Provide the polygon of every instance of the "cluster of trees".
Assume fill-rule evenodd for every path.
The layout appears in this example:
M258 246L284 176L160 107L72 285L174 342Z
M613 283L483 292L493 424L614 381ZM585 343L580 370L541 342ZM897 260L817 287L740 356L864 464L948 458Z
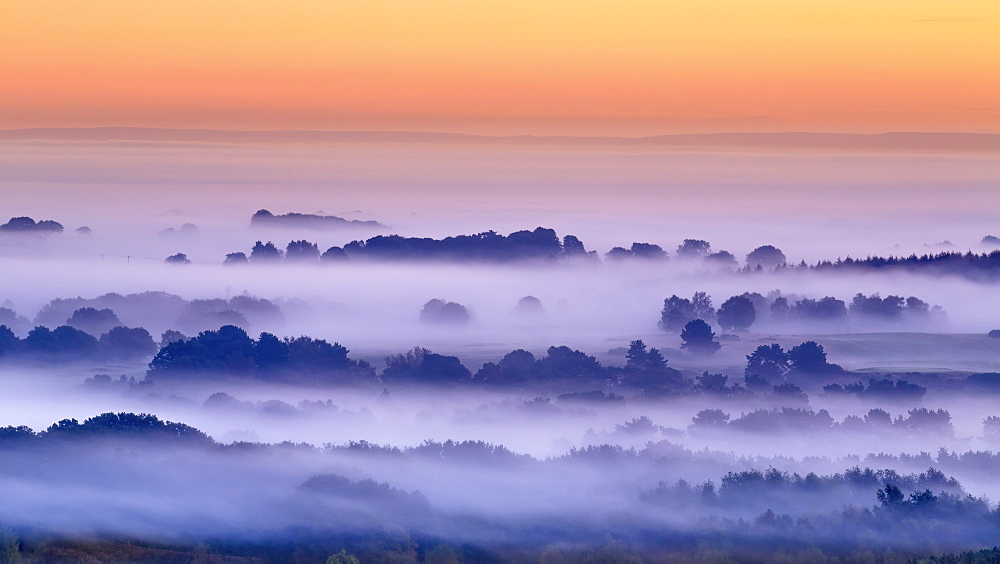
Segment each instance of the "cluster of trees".
M500 262L529 259L553 259L567 257L592 257L579 239L572 235L567 235L560 241L554 230L539 227L532 231L518 231L505 236L492 231L477 234L448 237L443 239L404 237L398 235L378 236L365 240L352 241L343 247L331 247L321 254L318 245L305 240L291 241L283 252L271 242L264 243L257 241L249 256L241 252L229 253L223 264L234 265L253 263L265 264L283 261L303 263L328 262L358 259L421 260L476 261Z
M854 259L850 258L819 262L813 265L800 264L798 268L826 271L846 270L862 271L869 270L923 272L933 274L957 274L976 279L993 279L1000 275L1000 249L978 254L971 252L947 252L920 255L912 254L906 257L885 257L871 256L864 259Z
M854 395L860 398L882 401L913 402L919 402L927 392L925 387L902 380L895 381L890 378L878 377L873 376L868 379L867 385L861 381L843 386L835 383L823 387L824 392L830 395Z
M605 254L606 258L613 260L619 260L629 258L664 260L668 259L668 254L659 245L634 242L629 249L621 247L613 247L609 252Z
M419 318L422 323L438 325L463 325L468 324L471 319L471 315L465 306L457 303L439 299L433 299L425 303L420 313Z
M648 349L642 340L634 340L630 344L626 357L626 364L623 368L602 366L595 357L566 346L554 346L548 348L544 357L538 358L530 352L520 349L509 352L498 362L487 362L475 374L471 381L496 386L515 386L563 381L611 383L628 387L647 389L665 389L676 393L687 388L689 383L680 372L667 366L667 361L656 348Z
M689 299L673 295L665 299L658 325L663 331L676 332L691 320L700 319L709 324L715 324L726 332L746 332L754 323L780 327L789 325L826 326L832 328L847 328L851 323L871 328L878 328L925 324L942 317L944 313L939 306L933 306L914 296L905 297L892 295L883 298L877 293L870 295L856 293L850 304L829 295L820 299L788 297L775 290L767 296L752 292L730 297L716 311L711 296L703 292L697 292Z
M908 411L906 418L899 414L894 420L889 413L881 409L872 409L863 417L849 415L837 423L825 408L818 411L791 407L759 409L743 414L733 419L729 414L718 408L705 409L693 417L689 432L702 433L707 431L734 430L757 433L812 433L833 431L862 435L874 433L891 434L916 438L931 438L946 439L954 436L950 413L943 409L914 408Z
M243 252L228 253L223 264L231 265L244 264L249 262L272 263L283 259L307 262L359 259L475 261L500 262L528 259L598 258L596 251L587 251L582 241L574 235L566 235L561 240L553 229L538 227L533 230L518 231L505 236L492 230L471 235L450 236L443 239L408 237L397 235L380 235L364 240L355 240L342 247L331 247L321 254L317 244L305 240L291 241L283 252L274 243L257 241L249 256ZM686 238L676 251L677 258L687 261L697 260L712 268L734 270L740 267L736 257L728 251L713 252L708 241ZM289 214L276 216L265 210L259 210L250 223L259 226L293 226L310 228L325 227L328 219L344 220L330 216L317 216L305 214ZM635 259L668 260L671 255L658 244L634 242L628 248L616 246L604 255L609 260ZM786 257L779 248L765 244L745 256L745 271L785 267ZM373 227L385 227L375 222L357 222Z
M69 362L87 359L132 360L148 357L156 352L157 347L150 334L143 328L130 328L119 325L96 337L82 330L66 325L61 325L53 329L42 326L38 326L28 332L22 340L8 326L0 325L0 360L43 362Z
M257 340L252 339L242 328L226 324L215 331L204 331L192 338L172 341L161 348L150 363L147 377L152 380L183 378L192 374L223 374L240 378L315 384L348 383L374 380L374 370L369 363L348 358L348 349L337 343L331 344L324 340L305 337L280 339L269 333L262 333Z
M226 324L248 327L259 325L274 325L282 323L284 318L279 306L268 300L246 295L235 296L227 300L223 299L188 300L173 294L152 291L133 294L108 293L91 299L81 297L52 300L37 313L33 321L34 325L55 326L64 324L84 329L96 336L100 334L89 327L95 324L103 331L109 328L108 323L147 327L151 330L160 331L171 329L192 333ZM10 314L0 308L0 323L5 323L16 329L14 324L32 326L27 320L10 319Z
M348 260L347 256L342 248L334 246L329 248L321 254L318 245L303 239L290 241L284 251L278 248L271 242L264 243L257 241L251 251L249 258L244 252L236 252L227 254L223 264L227 266L233 266L249 264L272 264L284 261L291 263L305 264L321 262L334 262Z
M79 443L85 441L103 440L108 441L133 440L144 442L154 442L160 445L171 444L207 447L216 445L214 441L200 430L182 423L163 421L154 415L129 413L112 413L108 412L87 419L82 423L75 419L64 419L37 433L27 426L9 426L0 428L0 448L34 446L57 443Z
M785 351L780 345L776 344L758 346L747 358L747 365L744 371L744 379L749 390L761 387L766 388L774 384L779 384L791 379L801 383L807 382L813 379L841 374L845 371L838 365L829 363L823 346L813 341L806 341Z
M56 221L50 220L43 220L36 222L30 217L12 217L5 223L0 226L0 233L13 233L38 234L61 233L64 231L64 226Z
M553 229L538 227L532 231L522 230L505 236L492 231L469 235L450 236L442 239L403 237L398 235L378 236L362 241L353 241L344 246L344 251L352 258L439 260L483 261L506 261L528 259L546 259L584 257L591 256L578 238L567 234L561 241Z
M359 227L377 229L386 228L383 224L373 220L349 220L340 217L329 215L290 213L276 215L265 209L261 209L254 213L250 222L251 227L288 228L319 230L335 229L345 227Z

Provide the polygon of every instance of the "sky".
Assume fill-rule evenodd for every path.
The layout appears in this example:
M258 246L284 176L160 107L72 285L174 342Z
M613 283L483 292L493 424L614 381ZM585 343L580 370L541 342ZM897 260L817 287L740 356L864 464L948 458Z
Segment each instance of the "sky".
M432 1L372 0L353 2L327 0L173 0L169 2L137 2L126 0L5 0L0 6L0 128L121 126L238 129L432 130L488 134L647 135L663 133L733 131L826 131L868 133L888 131L1000 132L1000 3L990 0L706 0L697 2L665 0L436 0Z

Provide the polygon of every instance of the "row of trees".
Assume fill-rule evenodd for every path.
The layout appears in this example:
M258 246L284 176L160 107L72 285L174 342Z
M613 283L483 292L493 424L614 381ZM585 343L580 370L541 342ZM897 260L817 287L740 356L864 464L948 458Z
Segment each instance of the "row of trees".
M554 229L539 227L531 231L518 231L505 236L492 231L469 235L450 236L442 239L407 237L399 235L380 235L364 240L355 240L342 247L333 246L321 253L317 244L304 240L291 241L283 251L272 242L257 241L250 253L236 252L227 255L224 264L271 263L286 260L295 262L337 261L352 258L370 258L400 260L503 261L527 259L596 258L596 252L586 250L581 240L573 235L567 235L560 240ZM688 261L697 260L715 268L736 269L739 264L735 256L727 251L712 252L708 241L686 238L676 251L677 258ZM650 243L635 242L629 247L614 247L604 256L610 260L634 259L655 260L667 260L671 255L660 246ZM786 265L786 258L779 248L769 245L756 248L745 256L746 269L772 269ZM262 209L254 217L254 224L265 225L290 224L313 217L300 214L274 216Z
M854 320L864 326L893 325L927 322L934 316L940 317L944 314L940 307L931 308L929 304L914 296L906 297L891 295L883 298L877 293L870 295L857 293L849 304L832 296L827 296L820 299L786 297L775 291L767 297L755 292L748 292L728 298L716 311L712 299L706 292L697 292L689 299L673 295L665 299L658 325L664 331L676 331L692 320L700 319L710 324L715 323L725 332L746 332L754 323L763 319L772 324L785 324L804 323L844 325Z
M42 220L37 222L30 217L14 217L9 219L6 223L0 225L0 232L5 233L39 234L60 233L64 231L64 226L58 222L51 220Z
M339 344L306 337L280 339L269 333L262 333L257 340L252 339L242 328L226 324L215 331L203 331L193 338L175 340L162 347L150 363L147 377L154 381L182 378L192 374L225 374L233 377L315 384L353 383L374 380L375 372L368 362L349 359L348 349Z
M573 235L567 235L560 240L553 229L539 227L532 231L518 231L505 236L492 231L469 235L452 236L442 239L405 237L398 235L382 235L363 240L352 241L343 247L331 247L321 254L317 244L305 240L291 241L283 251L270 242L264 243L257 241L248 257L244 252L228 253L224 264L229 265L252 263L273 263L281 261L307 263L321 261L339 261L351 259L494 261L506 261L530 259L551 259L567 257L592 257L581 241Z
M872 409L863 417L848 415L839 423L824 408L817 411L791 406L771 409L757 409L733 418L721 409L715 408L703 410L693 417L689 432L694 434L723 431L738 431L769 434L778 433L797 434L808 433L839 432L865 435L876 433L881 435L892 434L921 439L948 439L954 436L950 413L943 409L934 410L921 407L910 409L905 417L899 414L894 420L889 413L881 409Z
M132 360L141 359L157 352L157 347L148 331L143 328L113 327L98 338L86 332L67 325L62 325L52 329L40 325L30 330L25 338L21 339L8 326L0 325L0 360L43 362L69 362L87 359Z

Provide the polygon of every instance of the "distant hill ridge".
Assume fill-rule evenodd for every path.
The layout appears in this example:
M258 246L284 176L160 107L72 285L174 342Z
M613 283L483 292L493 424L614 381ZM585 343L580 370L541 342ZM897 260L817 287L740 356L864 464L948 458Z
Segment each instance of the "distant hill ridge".
M265 227L302 228L314 230L321 230L334 229L342 227L361 227L377 229L385 228L386 226L374 220L350 220L336 216L328 215L293 213L275 215L265 209L260 209L251 217L251 227Z
M893 132L878 134L858 134L795 132L740 132L660 135L643 137L585 136L492 136L454 133L407 131L232 130L112 127L92 128L45 128L0 130L0 141L27 141L32 140L77 141L189 142L243 144L292 143L391 143L557 145L665 146L701 148L765 148L847 150L1000 152L1000 134L982 133Z

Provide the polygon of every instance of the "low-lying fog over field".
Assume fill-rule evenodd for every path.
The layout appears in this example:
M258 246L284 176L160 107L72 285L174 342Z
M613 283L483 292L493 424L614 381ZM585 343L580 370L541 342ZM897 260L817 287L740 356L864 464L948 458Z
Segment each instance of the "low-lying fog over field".
M1000 161L992 150L944 151L932 147L696 146L586 139L458 139L411 135L325 141L199 138L197 133L138 132L129 139L76 139L51 133L0 139L0 438L0 548L7 559L125 561L241 558L278 562L529 562L849 560L896 561L992 547L998 534L1000 450L1000 226L995 213Z

